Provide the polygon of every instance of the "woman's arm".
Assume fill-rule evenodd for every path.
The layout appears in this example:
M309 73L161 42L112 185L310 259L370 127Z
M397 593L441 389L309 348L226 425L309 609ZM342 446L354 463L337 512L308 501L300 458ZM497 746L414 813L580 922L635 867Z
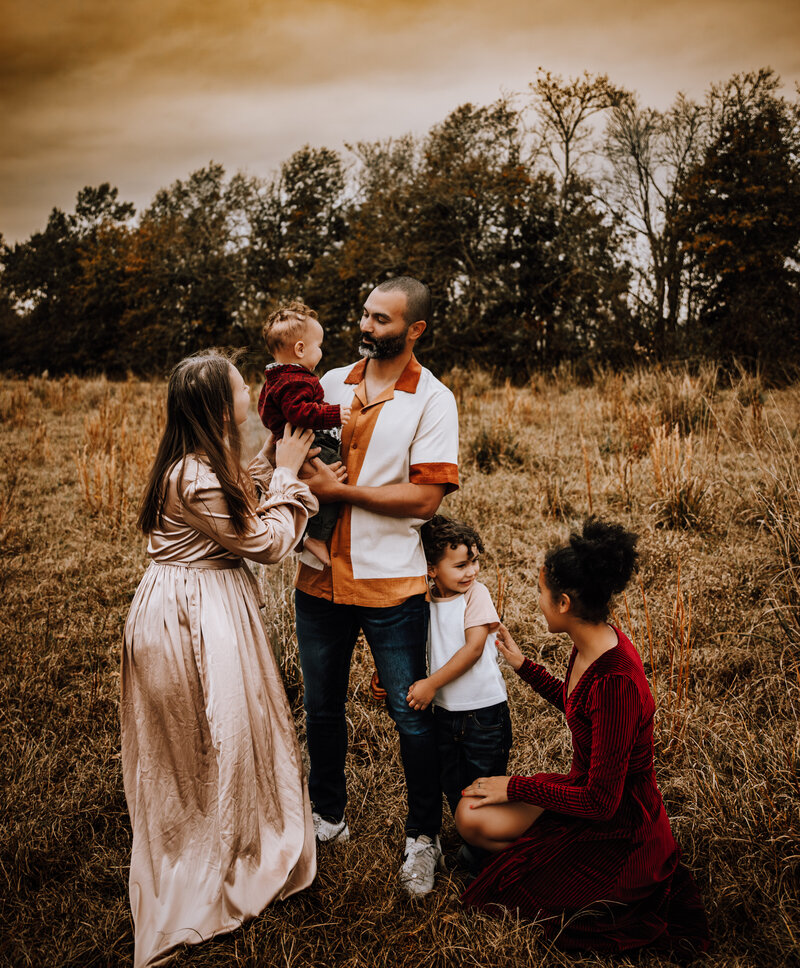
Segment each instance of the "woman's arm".
M214 474L201 463L194 480L185 480L181 497L186 521L198 531L216 542L233 554L263 563L278 562L293 549L305 529L308 517L318 511L318 503L309 490L296 476L304 460L314 435L311 430L294 430L287 425L283 437L276 445L276 467L259 513L254 512L248 517L246 534L237 535L231 523L226 499Z
M517 673L527 683L544 698L562 712L564 712L564 682L551 675L544 667L526 658L506 627L502 623L497 630L496 645L498 650Z
M215 477L209 473L201 480L188 482L181 496L185 520L192 527L217 543L232 554L262 563L277 563L294 548L305 528L309 515L316 512L318 504L306 486L285 468L276 468L259 514L252 513L247 520L247 532L239 537L232 526L225 497Z
M587 783L581 787L552 782L545 773L530 777L512 776L509 781L507 791L508 800L528 802L559 813L584 817L593 820L608 820L616 813L622 796L632 748L638 734L641 714L641 699L635 683L627 676L611 675L599 679L592 685L587 707L591 728L591 748Z

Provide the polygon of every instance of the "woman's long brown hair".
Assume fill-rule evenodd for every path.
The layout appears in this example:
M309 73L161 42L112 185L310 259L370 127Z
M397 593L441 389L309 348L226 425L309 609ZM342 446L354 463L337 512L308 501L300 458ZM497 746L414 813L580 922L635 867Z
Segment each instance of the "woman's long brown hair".
M138 525L146 535L161 527L169 474L175 466L189 455L201 453L216 476L227 502L233 529L240 538L247 530L247 519L252 510L241 472L241 441L234 414L230 361L220 353L211 351L187 358L178 363L170 375L167 392L167 420L140 508ZM179 488L184 480L182 467Z

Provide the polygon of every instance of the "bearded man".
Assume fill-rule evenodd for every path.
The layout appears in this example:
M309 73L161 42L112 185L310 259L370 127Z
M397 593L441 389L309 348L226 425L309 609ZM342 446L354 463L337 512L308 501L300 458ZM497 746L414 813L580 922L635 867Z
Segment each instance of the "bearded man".
M425 676L428 621L426 562L418 529L436 512L444 495L458 486L458 414L453 394L416 360L413 351L430 315L430 292L423 283L406 276L389 279L371 292L362 309L359 363L327 372L321 379L327 403L351 407L351 417L342 430L342 459L347 469L347 484L320 462L307 482L320 501L341 501L342 509L330 542L330 567L304 552L297 575L295 598L298 642L304 682L310 773L309 782L317 839L321 842L345 841L351 836L345 815L347 797L344 767L347 747L346 697L352 653L360 629L369 644L399 737L408 801L404 858L398 879L408 894L422 895L433 889L435 869L441 864L440 830L442 803L431 709L413 710L406 700L410 684Z

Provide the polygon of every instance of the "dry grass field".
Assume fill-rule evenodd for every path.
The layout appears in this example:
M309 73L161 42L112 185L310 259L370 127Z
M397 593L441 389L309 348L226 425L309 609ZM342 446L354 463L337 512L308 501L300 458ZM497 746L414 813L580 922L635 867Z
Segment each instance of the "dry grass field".
M561 673L568 655L565 640L547 635L536 606L536 577L544 549L591 511L639 530L642 564L639 579L615 605L615 617L640 648L657 701L656 765L668 815L707 906L714 947L703 963L714 968L800 965L800 386L766 392L752 376L723 383L710 368L698 375L645 371L624 376L598 375L592 386L580 387L566 371L521 388L494 385L486 374L455 371L447 377L461 408L462 489L447 498L443 510L477 526L487 547L482 578L501 601L505 620L527 652ZM160 428L163 384L65 380L0 381L0 643L0 966L79 967L130 965L133 949L126 883L130 835L121 779L117 711L120 638L129 602L146 563L145 544L133 527L136 504ZM371 659L360 645L351 675L350 844L320 852L319 877L307 892L276 905L234 934L179 952L175 966L533 966L656 966L669 963L648 953L622 958L568 958L543 945L535 925L465 914L458 902L463 877L457 872L439 877L435 894L409 902L394 887L402 840L400 765L391 721L370 696ZM563 720L507 673L515 734L511 768L516 772L567 769L570 749ZM290 602L291 562L264 573L270 604L267 616L302 739L301 697ZM448 818L443 840L452 853L458 840ZM260 427L253 417L251 445Z

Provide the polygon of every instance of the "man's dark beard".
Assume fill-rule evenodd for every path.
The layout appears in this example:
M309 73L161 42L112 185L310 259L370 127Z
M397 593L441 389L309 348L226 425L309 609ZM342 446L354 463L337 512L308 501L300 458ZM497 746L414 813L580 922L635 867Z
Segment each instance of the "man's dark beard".
M406 349L406 333L399 335L380 338L371 336L368 343L362 335L358 348L359 354L364 358L386 360L396 358Z

